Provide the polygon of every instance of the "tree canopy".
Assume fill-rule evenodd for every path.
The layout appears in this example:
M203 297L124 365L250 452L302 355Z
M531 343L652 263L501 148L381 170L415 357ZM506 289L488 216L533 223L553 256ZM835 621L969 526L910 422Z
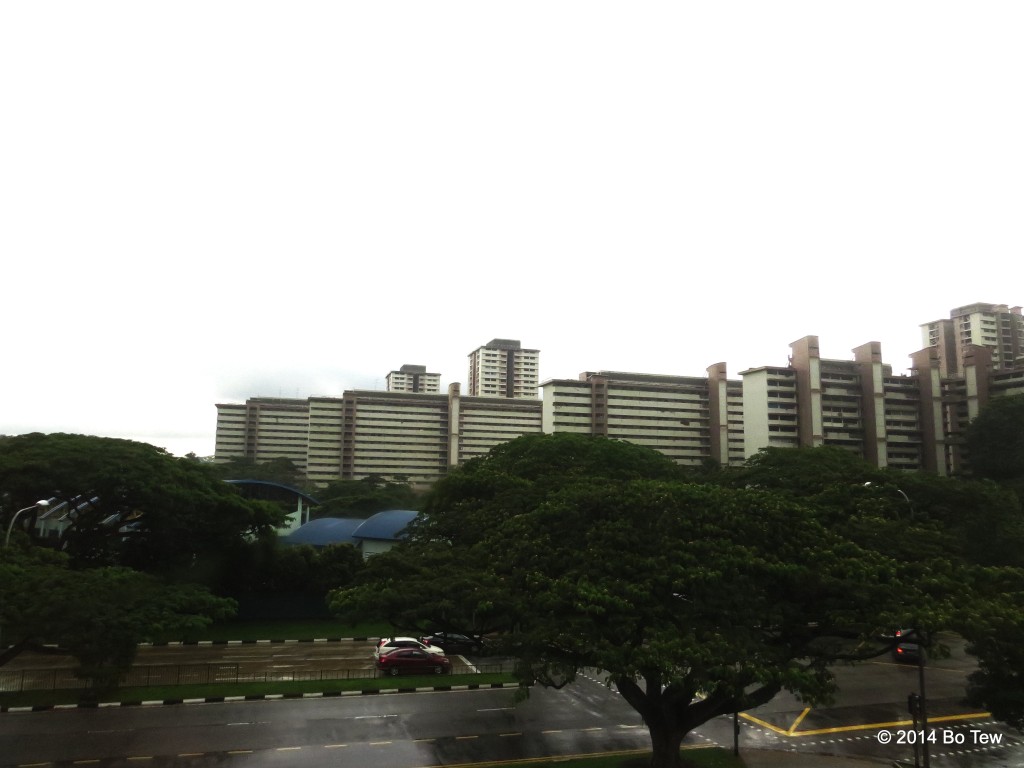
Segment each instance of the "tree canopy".
M377 475L372 475L358 480L340 480L329 483L326 487L314 492L320 504L313 511L314 517L343 517L366 518L378 512L393 509L418 509L422 499L407 481L389 480Z
M993 572L973 568L951 545L942 522L902 509L903 496L884 492L892 478L856 460L828 451L766 456L752 463L747 476L714 473L716 484L698 483L666 457L635 445L602 438L562 434L523 437L455 470L437 484L407 542L371 560L356 586L334 592L331 606L340 614L375 613L402 628L447 629L473 634L501 631L507 650L522 660L522 678L554 686L570 681L581 667L598 667L642 715L651 734L655 767L680 765L679 743L689 730L715 716L757 706L784 688L810 702L827 700L835 688L829 664L885 651L871 640L881 631L907 622L928 630L964 625L965 591ZM1005 589L1020 589L1017 571L1004 565Z
M25 544L20 538L4 551L0 564L0 628L5 649L0 655L0 666L24 650L41 648L43 644L56 644L59 650L74 656L78 662L78 675L89 680L94 693L115 687L134 659L139 642L171 636L180 637L234 613L235 601L215 597L197 584L167 584L150 575L119 566L72 570L65 554Z
M976 476L1002 482L1013 482L1018 489L1024 488L1024 395L992 398L970 424L965 435L972 474Z
M251 539L270 534L284 517L276 505L244 499L233 486L222 481L209 465L187 458L179 459L154 446L133 441L80 435L39 433L0 439L0 501L6 522L15 511L45 497L68 505L66 525L54 544L68 554L75 566L123 565L153 573L173 573L196 568L197 564L220 560L223 554ZM35 515L21 518L25 530L31 530Z

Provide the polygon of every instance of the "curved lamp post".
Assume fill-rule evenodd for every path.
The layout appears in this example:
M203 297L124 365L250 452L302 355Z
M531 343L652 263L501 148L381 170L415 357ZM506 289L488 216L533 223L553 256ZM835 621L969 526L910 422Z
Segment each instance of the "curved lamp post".
M34 504L19 510L13 515L7 527L4 542L4 549L7 548L13 527L18 517L23 513L38 507L45 508L49 506L49 501L44 499L38 501Z
M45 508L49 506L49 501L44 499L38 501L34 504L19 510L13 515L7 527L3 547L4 552L7 549L12 530L17 519L21 514L30 510L38 508ZM3 613L0 609L0 651L4 650L5 646L2 639L3 621ZM0 593L0 608L2 608L3 595Z

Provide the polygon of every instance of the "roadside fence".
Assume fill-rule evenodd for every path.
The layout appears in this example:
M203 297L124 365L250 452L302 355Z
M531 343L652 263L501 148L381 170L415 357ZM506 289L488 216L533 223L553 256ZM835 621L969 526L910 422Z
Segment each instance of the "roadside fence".
M170 686L208 684L227 684L294 681L323 681L379 678L385 676L375 668L356 668L293 670L269 670L262 666L257 668L235 663L146 665L133 667L121 680L120 687ZM89 687L87 681L76 677L73 668L0 670L0 692L19 692L34 690L82 689ZM499 674L513 672L513 662L506 661L492 664L465 666L460 664L453 668L452 674L494 673Z

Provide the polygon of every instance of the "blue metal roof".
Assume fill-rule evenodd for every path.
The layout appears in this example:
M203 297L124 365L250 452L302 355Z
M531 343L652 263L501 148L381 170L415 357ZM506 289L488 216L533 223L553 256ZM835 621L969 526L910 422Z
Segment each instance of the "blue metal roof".
M355 544L352 533L366 521L360 518L318 518L310 521L288 534L282 537L282 541L289 544L304 545L319 547L341 543Z
M410 510L387 510L375 514L365 520L351 535L356 539L368 539L394 541L402 537L403 530L417 517L418 512Z

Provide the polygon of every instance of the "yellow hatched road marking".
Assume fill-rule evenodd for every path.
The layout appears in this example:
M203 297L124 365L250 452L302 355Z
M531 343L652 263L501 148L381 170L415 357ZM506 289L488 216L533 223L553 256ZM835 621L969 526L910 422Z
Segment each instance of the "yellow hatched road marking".
M794 733L796 729L802 721L811 710L809 707L804 709L802 713L801 713L790 727L788 733L790 736Z
M794 730L810 710L803 711L788 731L746 713L741 713L741 717L757 724L779 735L799 737L868 730L873 730L911 726L915 725L913 720L905 720L877 723L872 723L799 731ZM929 724L991 717L991 713L985 712L933 717L928 718Z

